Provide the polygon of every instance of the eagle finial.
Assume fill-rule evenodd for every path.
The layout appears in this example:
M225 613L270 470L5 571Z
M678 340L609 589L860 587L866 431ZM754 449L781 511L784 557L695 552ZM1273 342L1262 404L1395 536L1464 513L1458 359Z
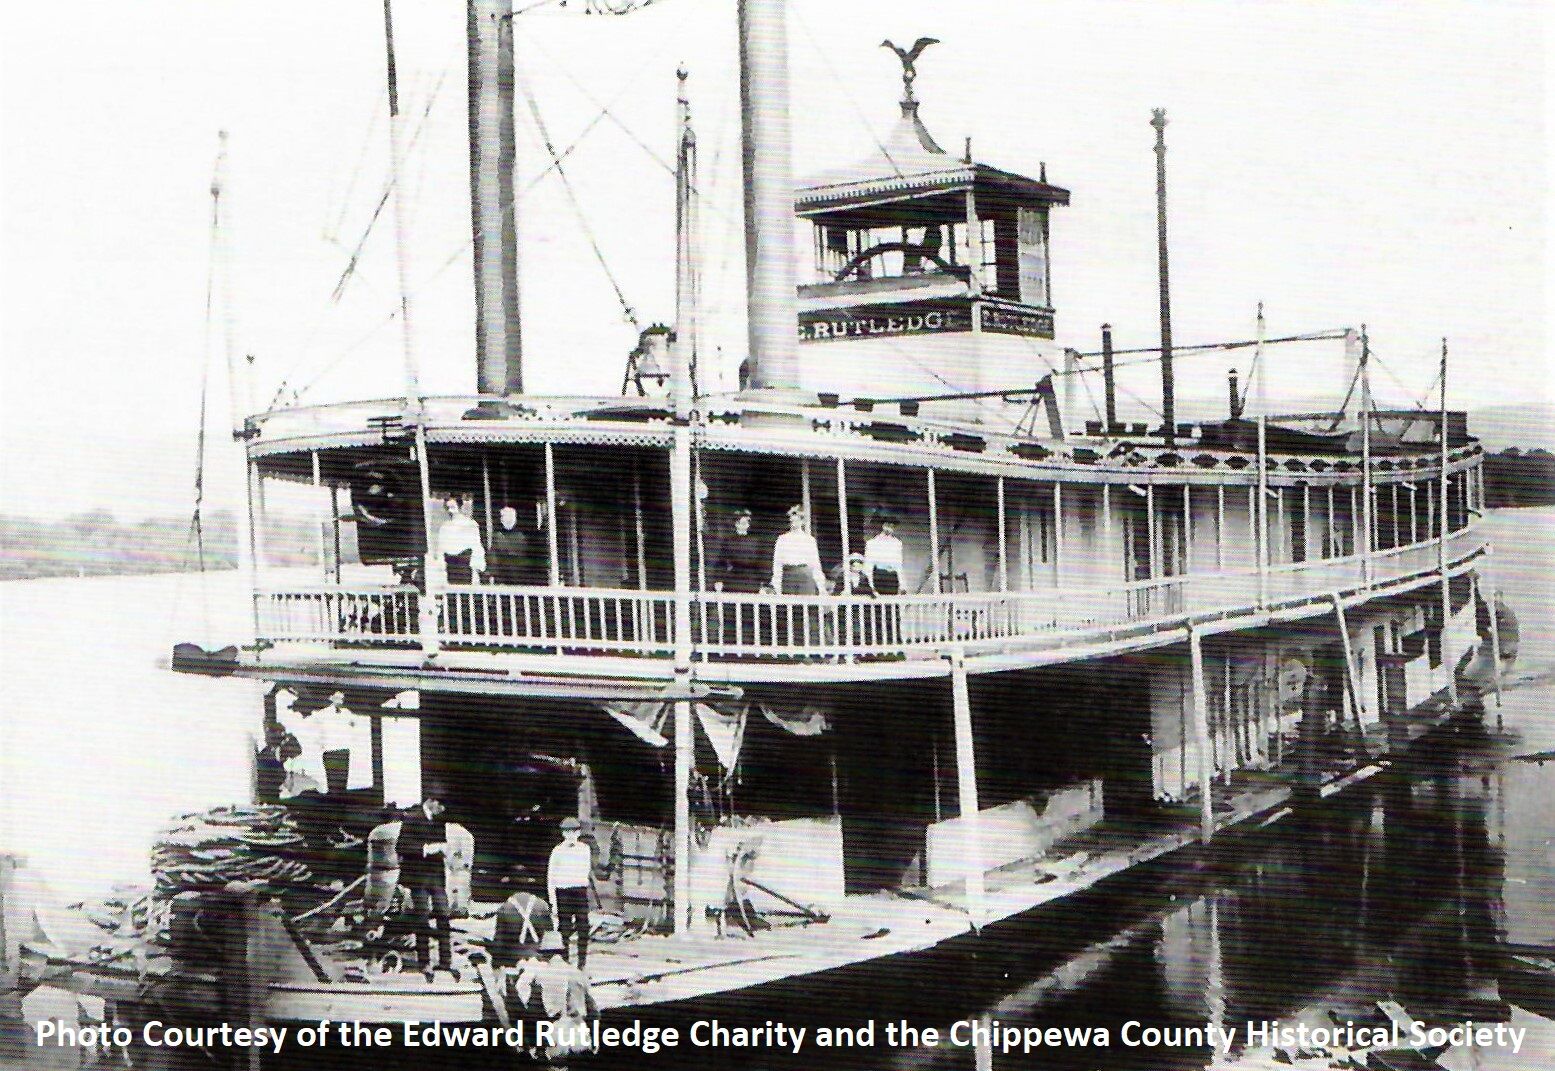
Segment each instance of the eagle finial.
M905 50L895 44L888 39L882 42L881 47L888 48L896 54L903 65L904 103L915 102L913 83L916 76L915 61L928 46L939 42L939 40L931 37L920 37L910 48Z

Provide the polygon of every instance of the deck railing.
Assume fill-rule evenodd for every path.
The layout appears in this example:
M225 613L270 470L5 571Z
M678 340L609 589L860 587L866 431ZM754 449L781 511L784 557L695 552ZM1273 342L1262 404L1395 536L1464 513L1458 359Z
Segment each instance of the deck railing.
M1071 637L1175 625L1184 619L1280 608L1436 573L1442 548L1433 540L1358 556L1280 564L1263 571L1247 569L1149 579L1104 586L1045 588L1038 591L905 595L876 598L697 592L692 595L692 642L699 658L894 656L957 645L976 649L1045 635ZM559 653L612 653L666 658L673 650L674 595L668 591L459 585L434 593L430 629L439 645ZM412 588L355 586L256 593L261 641L410 646L422 641L418 591ZM1477 534L1466 530L1448 537L1448 561L1459 560L1477 544Z

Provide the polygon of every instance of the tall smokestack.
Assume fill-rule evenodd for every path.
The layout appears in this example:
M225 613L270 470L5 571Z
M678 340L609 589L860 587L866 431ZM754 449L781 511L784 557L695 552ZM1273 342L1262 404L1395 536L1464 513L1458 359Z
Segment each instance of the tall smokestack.
M791 142L784 0L740 0L738 7L741 73L741 110L748 309L749 383L752 389L797 389L797 284L793 245L793 188L790 159Z
M482 394L517 394L523 391L516 216L513 176L515 157L514 88L514 60L511 0L467 0L468 34L468 109L477 350L477 391Z
M1165 109L1154 109L1151 124L1156 132L1155 152L1157 160L1158 271L1161 347L1160 355L1165 443L1168 447L1173 446L1176 434L1172 338L1171 330L1167 232L1165 144L1164 131L1167 121Z

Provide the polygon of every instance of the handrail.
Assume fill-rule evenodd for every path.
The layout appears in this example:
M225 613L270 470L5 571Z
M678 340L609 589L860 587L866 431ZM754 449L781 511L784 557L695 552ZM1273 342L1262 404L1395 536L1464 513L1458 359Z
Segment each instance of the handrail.
M1098 587L1051 587L1032 591L894 595L886 597L695 592L691 638L700 658L901 657L912 651L934 651L953 645L976 648L1035 637L1157 629L1180 623L1184 618L1225 616L1260 609L1259 575L1255 567L1126 581ZM416 646L419 599L435 600L436 638L442 646L558 653L610 653L666 658L673 649L673 592L631 589L465 585L445 587L427 597L407 586L317 586L255 592L262 641ZM1437 571L1438 540L1432 539L1373 553L1369 583L1362 554L1281 564L1267 571L1261 609L1272 610L1369 589ZM1456 547L1476 534L1472 526L1449 534L1448 543Z

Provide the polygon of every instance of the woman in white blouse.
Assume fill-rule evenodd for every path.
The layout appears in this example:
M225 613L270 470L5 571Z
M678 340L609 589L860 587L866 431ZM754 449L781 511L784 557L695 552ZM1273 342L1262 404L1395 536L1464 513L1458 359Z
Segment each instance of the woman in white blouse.
M790 529L778 537L774 545L771 583L774 590L783 594L816 595L829 590L815 538L808 532L808 521L804 507L797 503L788 510Z

